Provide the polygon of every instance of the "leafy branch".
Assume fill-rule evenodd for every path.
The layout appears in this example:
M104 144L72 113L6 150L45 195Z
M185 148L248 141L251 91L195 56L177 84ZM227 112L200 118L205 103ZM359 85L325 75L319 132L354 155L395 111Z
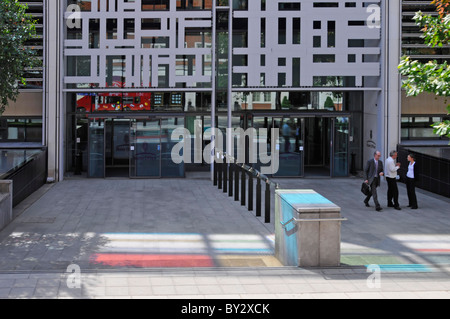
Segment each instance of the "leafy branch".
M24 85L27 83L24 77L25 70L34 68L40 66L41 62L36 56L35 51L31 48L27 47L27 41L36 38L36 28L35 26L37 22L32 15L26 13L27 5L21 3L17 0L2 0L0 3L0 73L1 77L0 82L0 116L4 111L10 101L16 101L19 91L18 81Z

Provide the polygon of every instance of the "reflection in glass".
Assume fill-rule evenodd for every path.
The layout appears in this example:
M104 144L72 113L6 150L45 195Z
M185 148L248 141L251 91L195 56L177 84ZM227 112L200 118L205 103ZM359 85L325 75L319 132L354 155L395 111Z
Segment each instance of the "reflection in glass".
M132 123L130 146L131 159L130 164L130 177L161 177L161 129L159 120L139 120Z
M235 92L233 95L233 99L234 111L243 110L265 110L269 111L290 110L313 110L336 111L345 111L345 104L348 99L345 101L343 92ZM285 74L279 74L282 82L284 81ZM237 81L244 81L240 77L235 80Z
M349 169L348 166L348 152L349 130L349 117L338 117L335 119L334 138L334 169L333 176L338 177L343 177L348 176Z
M183 141L181 135L172 140L172 134L175 129L180 128L184 128L184 118L174 117L176 118L164 119L161 120L161 173L162 177L184 177L184 161L180 164L175 164L172 159L171 152L175 145ZM178 155L183 156L182 152Z
M105 174L104 145L104 120L99 120L97 121L91 121L89 124L89 134L90 138L89 149L89 159L88 176L95 178L103 178Z
M273 118L273 124L275 128L279 129L279 138L277 142L277 147L279 150L280 155L279 162L279 169L275 176L283 176L287 177L292 176L302 176L303 174L302 170L303 152L300 146L303 144L302 139L301 119L287 118Z

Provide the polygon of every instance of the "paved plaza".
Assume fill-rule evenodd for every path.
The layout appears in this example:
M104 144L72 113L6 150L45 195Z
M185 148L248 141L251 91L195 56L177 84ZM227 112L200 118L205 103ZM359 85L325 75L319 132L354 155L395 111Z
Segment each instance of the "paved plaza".
M283 189L313 189L342 208L342 216L349 219L342 224L341 267L331 268L307 268L283 267L274 256L274 215L270 224L264 224L264 217L257 217L212 184L206 173L190 175L185 179L139 180L69 178L60 183L45 186L15 208L16 219L0 233L0 298L225 298L229 299L246 298L270 299L275 298L450 298L450 292L450 200L418 189L419 210L408 209L405 185L399 184L401 211L386 207L386 182L382 183L379 193L380 201L384 208L381 213L364 206L359 178L325 179L276 179ZM379 281L371 282L372 274L366 266L376 264L380 273Z

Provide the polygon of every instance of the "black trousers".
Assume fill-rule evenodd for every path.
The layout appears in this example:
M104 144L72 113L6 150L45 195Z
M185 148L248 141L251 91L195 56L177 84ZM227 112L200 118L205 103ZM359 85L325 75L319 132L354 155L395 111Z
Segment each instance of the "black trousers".
M381 206L379 203L378 199L377 190L378 181L377 178L375 178L370 186L371 187L371 191L364 201L364 202L368 204L370 199L373 198L376 208L380 208Z
M385 177L388 185L387 198L387 205L390 206L399 207L399 201L398 203L399 193L397 184L397 180L394 178Z
M415 189L415 180L407 177L406 180L407 191L409 202L409 207L417 208L418 207L416 194Z

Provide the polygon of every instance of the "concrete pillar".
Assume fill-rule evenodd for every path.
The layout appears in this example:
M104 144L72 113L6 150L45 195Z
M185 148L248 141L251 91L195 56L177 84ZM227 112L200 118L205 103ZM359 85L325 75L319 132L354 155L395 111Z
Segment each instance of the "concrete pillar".
M400 142L401 92L401 79L398 70L398 66L401 53L401 1L381 1L381 41L380 45L381 51L380 63L381 67L381 72L380 81L377 85L381 88L381 92L373 92L369 91L364 93L364 146L363 163L372 158L375 150L381 151L383 159L387 158L390 151L395 149Z
M385 140L385 157L388 156L389 151L396 149L401 139L401 76L399 75L398 66L400 61L401 51L401 1L385 1L386 11L386 25L385 29L386 37L386 45L387 49L385 50L386 74L385 93L386 97L385 116L386 129Z
M64 71L61 58L63 53L63 44L61 34L62 26L61 9L64 2L56 1L46 2L45 11L46 22L45 31L46 44L45 47L45 58L44 62L45 70L45 100L44 138L44 142L48 148L48 177L58 181L62 180L64 173L63 157L64 151L64 130L65 114L61 97L62 93L61 73Z

